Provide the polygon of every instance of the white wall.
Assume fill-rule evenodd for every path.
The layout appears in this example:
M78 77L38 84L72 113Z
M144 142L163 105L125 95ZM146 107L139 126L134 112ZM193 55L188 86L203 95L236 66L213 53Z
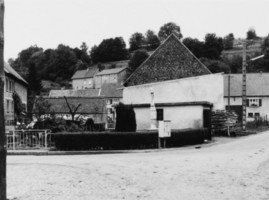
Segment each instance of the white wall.
M123 102L126 104L135 104L150 103L151 99L150 90L152 88L154 92L155 98L154 96L155 103L186 102L209 101L207 102L213 103L213 110L218 109L224 109L224 81L222 72L217 74L213 74L200 76L181 79L174 80L155 83L133 86L129 87L125 87L123 91Z
M79 89L92 88L94 87L93 78L86 78L84 79L76 79L72 80L72 85L73 89Z
M262 106L254 107L246 107L247 119L247 121L253 121L254 118L250 118L248 117L248 113L250 113L250 112L254 114L259 112L261 117L265 117L267 114L268 120L269 118L269 97L258 97L257 98L261 99L262 99ZM242 105L242 97L231 97L230 100L230 105ZM224 102L227 107L228 104L228 98L225 97ZM252 97L250 97L247 98L253 98ZM255 99L256 97L253 97Z
M164 111L163 116L164 114L164 120L171 120L171 128L174 129L179 129L198 128L202 128L203 126L203 106L180 106L176 107L159 107L156 109L163 109ZM137 130L146 130L150 129L150 109L149 107L147 108L134 108L136 116Z

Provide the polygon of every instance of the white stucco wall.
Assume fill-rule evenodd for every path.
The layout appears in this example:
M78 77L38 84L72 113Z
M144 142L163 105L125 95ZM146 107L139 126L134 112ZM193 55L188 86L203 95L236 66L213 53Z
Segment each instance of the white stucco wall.
M151 87L154 92L154 99L155 103L161 103L184 102L188 102L207 101L213 104L213 110L220 109L224 109L224 81L222 72L217 74L213 74L194 77L187 78L161 82L134 86L129 87L125 87L123 91L123 102L126 104L135 104L150 103L151 97L150 92Z
M252 107L251 106L247 107L246 108L247 117L247 121L253 121L254 118L252 118L248 117L248 113L253 113L253 116L256 113L260 113L260 116L265 118L266 114L269 120L269 97L247 97L250 98L255 98L262 99L262 106ZM242 97L231 97L230 100L230 105L236 105L241 106L242 104ZM224 99L225 106L229 105L228 104L228 99L226 96Z
M87 78L83 79L76 79L72 80L72 85L73 89L82 89L89 88L93 88L94 86L93 78Z
M163 109L164 120L171 120L171 128L174 129L179 129L198 128L202 128L203 126L203 106L180 106L178 107L159 107L156 109ZM150 129L150 108L134 108L136 116L137 128L137 130L146 130Z

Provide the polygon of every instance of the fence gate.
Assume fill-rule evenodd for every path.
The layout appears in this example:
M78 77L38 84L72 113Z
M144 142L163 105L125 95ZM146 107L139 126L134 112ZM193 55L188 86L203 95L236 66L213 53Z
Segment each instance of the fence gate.
M26 149L40 149L49 148L54 146L54 139L52 134L50 130L36 130L32 129L34 130L21 130L11 131L6 134L7 150Z

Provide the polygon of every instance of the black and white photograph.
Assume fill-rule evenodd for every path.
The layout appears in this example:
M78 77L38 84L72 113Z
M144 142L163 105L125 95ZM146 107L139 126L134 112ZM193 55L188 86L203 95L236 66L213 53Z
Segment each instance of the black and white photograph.
M0 200L269 200L269 0L0 0Z

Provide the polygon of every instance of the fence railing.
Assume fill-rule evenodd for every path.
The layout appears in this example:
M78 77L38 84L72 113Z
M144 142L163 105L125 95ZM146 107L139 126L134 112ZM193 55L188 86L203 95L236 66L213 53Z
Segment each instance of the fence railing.
M54 139L53 135L50 130L37 130L34 129L30 130L18 130L12 131L6 134L7 148L9 150L14 149L12 150L21 149L36 149L49 148L54 146Z

